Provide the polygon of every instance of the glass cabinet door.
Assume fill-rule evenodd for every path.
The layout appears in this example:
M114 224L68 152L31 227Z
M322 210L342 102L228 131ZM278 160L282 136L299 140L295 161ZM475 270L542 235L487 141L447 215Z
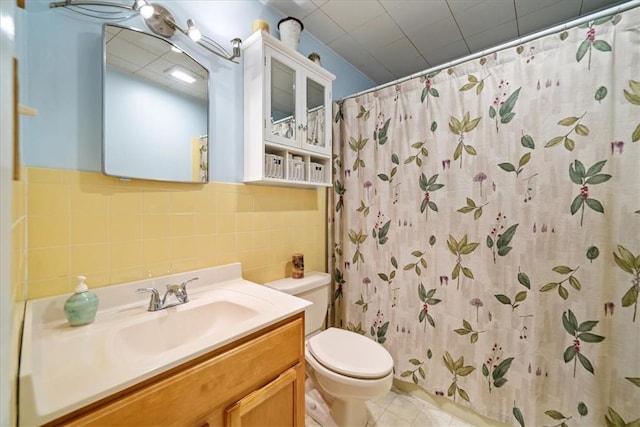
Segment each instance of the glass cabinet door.
M324 118L325 112L324 87L313 80L307 77L306 82L306 119L307 123L306 136L306 144L317 146L324 146L325 122Z
M291 66L285 64L285 60L278 58L273 53L270 57L270 79L266 79L270 82L270 117L267 117L268 125L267 138L275 142L283 143L289 145L299 145L297 138L296 95L296 70Z
M306 123L303 129L305 132L303 146L307 149L319 152L324 152L328 150L327 120L328 112L328 101L329 95L326 87L322 84L307 75L305 80L306 98Z

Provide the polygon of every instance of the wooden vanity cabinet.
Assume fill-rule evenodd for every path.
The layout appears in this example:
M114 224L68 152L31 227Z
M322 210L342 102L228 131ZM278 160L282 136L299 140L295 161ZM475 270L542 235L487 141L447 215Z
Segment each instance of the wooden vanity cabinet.
M263 427L304 426L305 419L304 410L304 318L302 312L288 319L224 347L101 401L54 421L50 425L86 426L158 426L162 425L201 426Z

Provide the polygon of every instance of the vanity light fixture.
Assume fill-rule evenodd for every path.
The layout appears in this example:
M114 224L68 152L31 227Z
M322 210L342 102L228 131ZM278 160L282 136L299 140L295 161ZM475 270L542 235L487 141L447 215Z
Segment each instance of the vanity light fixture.
M154 33L166 38L171 38L177 30L208 51L231 62L238 63L237 59L242 55L240 47L242 42L240 38L231 39L232 50L231 54L217 42L201 33L193 19L187 19L187 26L186 30L179 26L170 11L165 7L157 3L152 4L147 0L136 0L131 4L97 0L64 0L49 3L50 8L64 7L77 13L95 18L107 20L118 20L127 19L138 13L144 20L148 28ZM111 8L120 9L115 11Z
M241 53L241 39L235 38L231 40L232 48L232 53L230 54L218 43L205 35L197 28L193 19L187 19L187 28L186 30L178 25L170 11L157 3L154 3L154 14L149 18L144 20L148 28L153 32L168 38L173 36L176 30L186 35L192 40L202 47L214 54L232 62L237 63L236 58L240 57Z
M95 18L110 20L117 20L126 19L138 13L146 19L154 14L154 7L146 0L136 0L131 4L118 3L103 1L81 0L66 0L49 3L49 8L65 7L77 13ZM110 8L121 9L115 11ZM98 7L97 9L91 7Z

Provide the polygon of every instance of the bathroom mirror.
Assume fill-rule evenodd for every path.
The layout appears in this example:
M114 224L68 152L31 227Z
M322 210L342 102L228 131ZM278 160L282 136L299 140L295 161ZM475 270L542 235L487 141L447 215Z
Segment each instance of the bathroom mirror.
M135 30L105 23L103 33L104 58L103 77L103 172L107 175L128 178L182 182L209 182L208 154L208 110L209 106L208 89L208 71L191 57L169 42L161 38Z

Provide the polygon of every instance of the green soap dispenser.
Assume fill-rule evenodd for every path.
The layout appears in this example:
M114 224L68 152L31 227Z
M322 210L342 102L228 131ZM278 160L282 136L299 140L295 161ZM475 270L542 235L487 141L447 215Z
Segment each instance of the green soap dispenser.
M88 288L85 282L86 278L85 276L77 276L79 283L75 289L75 293L68 298L64 305L64 312L68 321L71 326L80 326L92 323L95 319L98 306L98 298L95 293L88 291Z

